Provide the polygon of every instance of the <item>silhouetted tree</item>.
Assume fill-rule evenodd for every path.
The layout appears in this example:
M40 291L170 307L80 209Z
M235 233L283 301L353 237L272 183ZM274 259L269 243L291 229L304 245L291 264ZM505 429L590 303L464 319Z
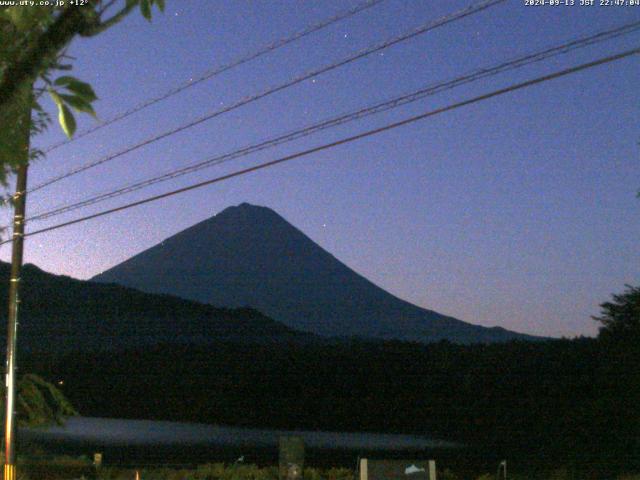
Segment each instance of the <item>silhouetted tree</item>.
M634 287L627 285L627 289L623 294L613 294L613 301L601 304L602 312L600 317L592 317L603 325L600 328L600 338L607 339L614 339L637 340L640 335L640 287Z

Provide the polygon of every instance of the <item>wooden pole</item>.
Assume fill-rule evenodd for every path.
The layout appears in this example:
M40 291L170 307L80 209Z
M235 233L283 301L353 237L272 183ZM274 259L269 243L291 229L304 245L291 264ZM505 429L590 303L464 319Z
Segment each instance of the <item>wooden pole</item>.
M4 438L5 450L4 480L17 480L16 465L15 438L16 422L15 412L16 386L16 356L18 317L20 301L20 285L23 256L24 229L26 205L26 194L29 151L31 93L29 89L27 99L25 117L25 139L24 150L18 153L25 156L19 160L19 165L16 169L16 190L13 198L14 208L12 247L12 256L9 293L9 307L7 329L6 381L5 424L5 434Z
M15 465L16 461L15 448L15 433L16 361L17 332L20 297L20 286L23 255L24 227L27 171L28 167L26 164L18 167L13 226L12 260L9 293L9 308L7 338L6 380L5 453L4 480L16 480Z

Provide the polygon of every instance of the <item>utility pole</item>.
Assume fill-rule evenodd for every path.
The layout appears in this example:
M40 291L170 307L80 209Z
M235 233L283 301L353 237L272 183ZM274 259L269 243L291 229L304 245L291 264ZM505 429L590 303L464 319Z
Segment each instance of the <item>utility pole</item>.
M6 376L6 391L5 444L4 480L16 480L15 428L16 366L16 355L18 315L20 300L19 295L23 255L24 225L26 198L27 163L17 167L17 175L13 225L12 259L9 292L9 305L7 341Z
M9 303L7 341L6 368L5 435L4 439L5 449L4 480L17 480L16 465L15 440L16 420L15 415L16 381L15 377L16 367L16 354L20 285L23 256L24 229L26 205L26 195L29 148L31 92L29 91L26 113L23 119L26 137L23 151L18 153L23 155L16 170L16 190L13 198L14 208L12 247L12 257L9 292Z

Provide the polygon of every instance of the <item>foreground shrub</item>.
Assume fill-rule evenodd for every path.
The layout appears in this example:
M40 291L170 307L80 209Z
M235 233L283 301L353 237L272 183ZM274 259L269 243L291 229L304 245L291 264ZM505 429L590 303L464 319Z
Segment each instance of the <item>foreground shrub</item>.
M230 465L219 463L200 465L196 469L188 470L168 469L164 468L146 469L138 469L140 480L278 480L278 467L259 467L255 465L234 464ZM326 470L311 468L306 468L303 473L303 480L354 480L353 471L343 468L333 468ZM136 469L122 469L106 467L98 471L97 480L131 480L135 478Z

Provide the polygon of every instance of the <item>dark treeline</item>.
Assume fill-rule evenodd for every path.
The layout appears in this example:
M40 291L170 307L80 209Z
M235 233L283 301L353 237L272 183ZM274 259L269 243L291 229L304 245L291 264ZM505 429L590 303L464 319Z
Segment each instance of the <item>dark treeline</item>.
M186 300L174 296L149 294L114 284L100 284L47 273L32 265L25 265L22 276L19 338L21 351L43 350L59 352L80 347L87 351L129 347L162 343L209 343L211 338L262 341L304 338L309 336L293 330L251 308L226 309ZM0 261L0 299L8 299L9 265ZM0 309L0 321L6 322L6 309ZM6 334L5 329L0 329L0 339L4 340Z
M427 346L395 342L371 343L356 341L330 345L214 343L207 347L167 345L118 353L68 354L55 360L43 356L24 367L55 380L64 380L64 391L83 415L177 420L259 427L418 433L454 440L498 454L546 464L557 463L590 470L619 471L638 469L640 384L638 341L579 339L537 343L517 342L505 344L462 346L444 342Z
M445 342L427 345L397 342L327 340L294 331L252 309L221 309L164 295L151 295L115 285L104 285L51 275L32 266L25 267L19 343L19 370L42 375L56 384L63 379L63 391L82 415L190 421L256 427L418 433L461 442L495 455L543 465L562 465L601 472L640 470L640 288L631 288L602 305L600 338L464 346ZM0 262L0 277L8 277L8 266ZM6 298L6 282L0 282L0 296Z

